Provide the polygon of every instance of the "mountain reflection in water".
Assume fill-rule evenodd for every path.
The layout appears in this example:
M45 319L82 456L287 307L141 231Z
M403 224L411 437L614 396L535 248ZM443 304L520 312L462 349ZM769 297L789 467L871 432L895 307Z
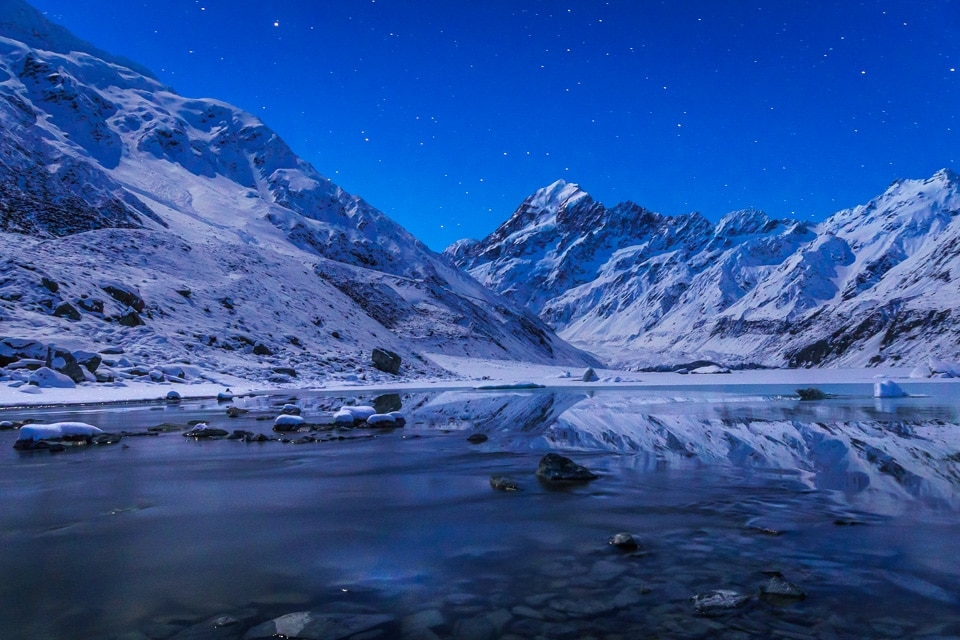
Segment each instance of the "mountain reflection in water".
M22 454L11 449L16 432L0 432L0 541L7 552L0 557L0 637L44 638L187 637L213 616L231 614L241 621L236 631L292 611L345 609L387 613L408 626L424 619L437 637L456 637L477 620L497 621L488 637L630 633L670 637L804 635L898 637L928 633L958 635L960 561L951 549L960 532L960 405L946 386L938 396L878 402L858 388L820 402L800 402L786 389L757 388L734 392L720 387L706 390L466 391L400 394L408 426L387 432L339 431L346 439L302 444L193 441L175 432L123 440L119 445L71 449L61 454ZM236 399L249 413L231 420L217 403L2 411L0 419L82 420L111 431L143 431L153 426L203 420L214 426L269 434L273 416L290 398L262 397ZM557 489L542 485L532 474L546 451L562 452L601 476L590 483ZM722 587L752 596L748 607L716 617L699 616L690 597ZM348 402L373 405L375 397L304 393L295 398L308 422ZM807 592L803 601L772 604L755 596L774 569ZM623 556L606 543L619 531L633 532L642 545L639 553ZM521 484L521 492L492 491L490 475L506 475ZM476 446L465 439L478 431L490 439Z

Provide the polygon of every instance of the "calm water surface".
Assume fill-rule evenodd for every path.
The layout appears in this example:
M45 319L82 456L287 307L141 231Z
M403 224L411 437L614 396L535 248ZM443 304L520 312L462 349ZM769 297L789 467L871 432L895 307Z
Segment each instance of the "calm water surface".
M174 432L52 454L15 452L16 432L0 432L0 638L238 638L251 626L293 610L377 611L397 617L404 637L960 637L960 388L941 384L927 397L877 402L865 386L827 388L841 397L821 402L798 402L787 388L558 392L453 392L401 395L408 427L386 432L359 430L317 434L345 439L303 444L194 441ZM0 419L83 420L109 431L143 432L153 426L203 420L215 426L269 433L282 398L238 398L251 412L231 420L215 402L0 412ZM559 490L540 485L533 472L546 451L563 452L602 476L591 483ZM716 589L733 589L753 598L742 609L698 616L690 597ZM774 570L807 593L805 600L775 602L756 597ZM373 396L298 395L307 420L346 402L371 403ZM638 554L622 554L606 544L619 531L631 532L642 542ZM491 474L511 476L524 490L508 494L490 488ZM206 620L225 614L241 621L215 633ZM465 441L475 431L490 436L482 445Z

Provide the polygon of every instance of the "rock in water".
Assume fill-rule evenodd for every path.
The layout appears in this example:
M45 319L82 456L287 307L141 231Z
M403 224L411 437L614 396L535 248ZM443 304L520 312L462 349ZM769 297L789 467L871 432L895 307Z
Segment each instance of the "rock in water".
M802 401L814 401L827 399L828 395L819 389L814 387L798 389L795 391Z
M760 587L759 591L761 596L769 599L798 600L806 598L806 593L800 588L784 579L779 573L774 573L768 582L764 585Z
M749 596L744 595L732 590L727 590L721 589L702 594L695 595L692 599L697 613L703 615L714 615L722 613L726 611L744 606L750 600Z
M631 533L620 532L609 539L609 544L623 551L630 552L635 551L640 547L637 540Z
M467 441L473 444L482 444L488 440L488 436L482 433L475 433L467 437Z
M517 482L509 478L502 476L490 476L490 484L493 489L504 491L518 491L522 489Z
M196 439L207 438L217 438L229 435L229 432L221 428L211 427L204 423L199 423L190 430L183 433L183 437L191 437Z
M391 351L378 348L374 348L372 352L371 359L374 367L381 371L395 375L398 374L402 361L399 355Z
M296 432L302 427L306 426L306 422L304 418L298 415L288 414L281 414L275 418L274 423L273 430L277 432Z
M553 453L548 453L541 459L536 474L542 479L549 482L563 483L576 482L584 482L598 478L598 476L582 466L563 456Z
M365 638L391 638L400 637L400 629L398 620L392 616L376 614L298 612L285 615L252 628L243 636L243 640L265 640L277 638L295 638L303 640L343 640L361 635Z
M599 378L594 369L592 367L586 369L582 376L582 382L595 382L599 380Z

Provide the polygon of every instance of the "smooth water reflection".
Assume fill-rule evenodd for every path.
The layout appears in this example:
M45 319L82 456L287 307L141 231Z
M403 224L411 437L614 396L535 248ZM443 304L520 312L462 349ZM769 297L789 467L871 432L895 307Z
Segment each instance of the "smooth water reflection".
M960 529L960 405L942 385L933 396L876 403L863 388L830 390L845 397L819 402L799 402L784 388L572 392L450 392L401 396L408 427L384 433L359 430L342 434L349 439L299 445L187 440L178 433L126 438L118 445L72 450L57 455L14 452L15 432L0 432L0 543L0 637L43 638L172 637L211 616L228 613L257 622L295 610L345 606L406 616L429 610L435 636L456 637L465 621L498 614L494 635L565 637L564 633L612 636L635 630L664 637L791 634L898 637L925 633L960 634L960 558L952 551ZM216 403L2 412L1 419L83 420L111 431L143 431L155 425L204 420L215 426L268 433L278 406L291 398L239 398L250 414L230 420ZM760 602L716 620L695 616L690 596L721 587L754 593L773 568L807 590L807 600L780 607ZM532 473L545 450L559 450L601 474L593 483L557 492L539 484ZM371 403L372 397L343 398L318 393L297 398L308 420L347 402ZM613 552L605 540L618 531L631 531L643 541L643 554L629 558ZM524 491L508 495L489 488L490 474L512 476ZM490 438L482 445L469 445L465 437L479 430Z

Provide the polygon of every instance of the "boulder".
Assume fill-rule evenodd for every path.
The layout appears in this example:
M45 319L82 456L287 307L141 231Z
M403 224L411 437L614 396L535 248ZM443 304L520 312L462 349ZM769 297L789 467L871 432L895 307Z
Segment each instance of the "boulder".
M582 466L563 456L553 453L548 453L540 461L536 474L542 480L552 483L569 483L586 482L599 477Z
M761 597L772 600L800 600L806 598L806 593L800 588L784 579L779 572L773 572L769 581L758 589Z
M220 428L212 427L204 423L201 423L196 425L191 429L181 434L185 437L191 437L196 439L207 438L212 438L223 437L229 435L228 431Z
M60 422L62 423L24 425L20 428L14 448L20 450L31 450L44 449L54 451L61 451L65 448L62 443L88 444L97 436L103 435L103 431L96 427L82 422Z
M467 437L467 442L474 444L481 444L488 441L488 435L481 433L474 433Z
M268 346L261 342L259 342L254 345L253 350L253 355L270 356L274 355L274 353Z
M591 367L585 370L581 378L583 382L595 382L599 380L599 378L594 369Z
M47 367L41 367L29 375L28 380L28 384L43 388L76 388L76 383L70 377Z
M81 383L86 381L86 376L79 363L76 357L68 350L51 345L48 352L48 362L47 366L58 372L68 376L76 383Z
M609 539L609 544L622 551L630 552L635 551L639 548L639 544L636 538L630 533L621 532L616 534Z
M145 302L140 295L136 288L118 283L111 283L102 286L101 288L116 301L131 308L137 312L142 312L145 307Z
M132 310L115 319L119 324L126 327L136 327L145 325L145 323L136 311Z
M493 489L501 491L517 491L521 490L520 485L515 481L507 477L494 475L490 477L489 483Z
M96 353L79 350L71 352L79 365L85 368L92 373L96 373L97 370L102 362L102 357Z
M64 318L73 321L78 321L82 319L80 312L71 304L68 302L63 302L54 309L53 314L56 317Z
M378 428L394 428L398 426L397 420L393 415L388 413L389 414L373 414L366 419L366 426Z
M304 418L298 415L287 414L283 414L274 419L274 423L273 430L277 432L295 432L306 425L306 422Z
M399 355L391 351L378 348L374 348L372 352L371 359L374 367L379 370L396 376L399 372L402 361Z
M749 602L750 597L731 590L722 589L696 595L692 599L696 612L701 615L715 615L744 606Z
M815 401L827 399L828 395L819 389L814 387L806 388L797 389L796 392L801 401Z

